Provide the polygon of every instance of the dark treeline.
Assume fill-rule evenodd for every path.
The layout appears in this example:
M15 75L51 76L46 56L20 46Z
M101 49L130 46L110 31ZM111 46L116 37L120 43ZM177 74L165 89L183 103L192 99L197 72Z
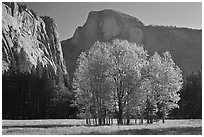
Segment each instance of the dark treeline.
M45 69L44 70L41 77L38 76L37 71L32 71L32 73L24 72L19 72L17 68L12 67L7 71L2 74L2 115L3 119L32 119L55 118L77 118L78 108L77 106L74 106L74 96L68 89L68 88L61 85L56 85L56 78L53 76ZM200 69L197 73L193 73L189 76L185 80L183 88L180 92L181 99L178 104L179 104L179 108L175 109L170 113L169 118L184 118L188 119L197 118L202 118L202 73ZM155 108L150 106L150 110ZM160 119L161 114L157 114Z
M184 80L184 85L182 90L180 91L180 95L181 99L178 104L179 104L179 108L172 111L171 115L169 115L173 118L177 118L192 119L198 119L202 118L202 71L200 70L199 69L197 73L193 73L187 77L185 81Z
M31 73L25 72L21 72L15 67L11 66L11 68L7 71L2 74L2 119L33 119L56 118L75 118L77 111L77 107L73 105L73 95L63 84L57 83L57 79L53 74L47 70L49 69L43 69L41 76L39 76L39 72L34 69Z

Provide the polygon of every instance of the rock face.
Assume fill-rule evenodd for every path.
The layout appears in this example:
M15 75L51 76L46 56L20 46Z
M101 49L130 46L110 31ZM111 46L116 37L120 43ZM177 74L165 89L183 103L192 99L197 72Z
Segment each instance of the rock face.
M181 68L183 76L185 77L189 75L193 72L197 72L199 68L200 69L201 69L202 63L202 31L200 30L196 30L184 28L179 28L156 26L147 26L144 28L144 32L145 36L144 39L144 43L143 43L146 50L148 50L150 54L153 54L154 52L158 52L161 56L163 52L168 51L171 53L172 57L177 65Z
M89 13L87 20L83 27L78 27L75 32L73 37L70 39L63 41L62 42L62 47L65 60L67 63L68 72L70 75L71 80L73 78L73 74L76 67L76 61L80 53L90 48L94 42L99 41L110 41L114 38L118 38L125 39L132 42L136 42L139 44L143 43L142 42L144 33L143 34L142 28L144 27L143 23L136 18L113 10L107 9L109 10L97 11L93 11Z
M192 72L197 71L201 67L202 63L202 30L195 30L184 28L169 27L157 26L145 26L141 21L136 18L120 12L108 9L107 10L97 11L93 11L89 13L86 23L82 27L78 27L75 32L73 37L69 39L62 41L62 47L65 60L67 64L68 71L72 80L73 76L76 66L76 61L80 53L88 49L92 46L95 41L110 41L115 38L118 38L144 45L144 47L151 55L155 52L157 52L161 55L164 51L170 51L174 60L182 70L184 77L188 75Z
M25 6L19 5L16 3L2 3L2 63L3 61L2 67L3 71L8 70L10 65L15 65L22 71L31 72L32 69L39 68L43 69L44 68L48 68L57 74L57 73L61 73L63 75L68 75L66 68L65 61L64 63L63 55L56 24L55 24L53 19L49 17L41 17L37 16L35 12L31 10L28 10Z

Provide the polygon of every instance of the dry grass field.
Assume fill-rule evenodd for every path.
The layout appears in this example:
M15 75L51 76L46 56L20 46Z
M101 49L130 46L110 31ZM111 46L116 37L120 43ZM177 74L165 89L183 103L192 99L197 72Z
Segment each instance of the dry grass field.
M143 135L159 135L157 134L164 135L184 135L188 134L195 135L201 135L202 133L202 120L197 119L191 120L166 120L164 124L160 121L158 123L150 124L147 125L146 123L138 125L133 124L133 120L131 125L125 125L117 126L116 121L114 121L114 124L109 126L86 126L85 124L85 120L79 120L71 119L73 120L67 119L60 119L56 120L50 119L48 120L3 120L2 123L2 134L5 135L24 135L39 135L46 134L51 135L49 134L58 135L65 135L69 134L74 135L89 134L98 135L102 134L107 135L138 135L136 134Z

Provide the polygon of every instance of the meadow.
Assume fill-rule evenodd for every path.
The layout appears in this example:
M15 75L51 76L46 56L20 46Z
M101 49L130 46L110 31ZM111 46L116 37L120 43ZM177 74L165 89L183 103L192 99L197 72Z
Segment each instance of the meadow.
M134 124L134 120L131 120L131 121L130 125L122 125L118 126L115 119L113 125L95 126L87 126L84 119L48 119L46 120L2 120L2 134L5 135L91 135L89 134L96 135L151 135L201 135L202 133L202 120L200 119L177 120L166 120L164 124L163 124L161 120L159 122L151 124L146 124L146 122L143 123L145 124Z

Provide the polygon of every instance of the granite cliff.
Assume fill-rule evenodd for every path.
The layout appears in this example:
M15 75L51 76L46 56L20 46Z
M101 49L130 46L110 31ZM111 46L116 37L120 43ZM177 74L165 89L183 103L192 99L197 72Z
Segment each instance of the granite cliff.
M108 9L100 11L94 11L90 12L86 21L84 25L77 28L72 38L62 41L62 48L65 60L67 63L67 67L71 80L73 77L73 73L76 67L76 61L80 53L88 49L92 46L95 41L110 41L115 38L123 39L140 44L144 45L144 47L151 55L155 52L161 54L166 51L170 51L174 60L182 70L184 76L186 76L193 72L197 71L201 67L202 63L202 31L185 28L170 27L160 26L146 26L138 19L129 15L116 11Z
M64 79L68 75L63 57L61 45L59 38L59 35L57 31L57 26L52 18L46 16L44 17L40 17L32 10L28 10L25 6L14 3L2 3L2 70L3 72L9 69L10 66L13 65L17 67L21 71L30 73L32 70L38 68L38 72L43 69L47 69L57 75L61 75Z

